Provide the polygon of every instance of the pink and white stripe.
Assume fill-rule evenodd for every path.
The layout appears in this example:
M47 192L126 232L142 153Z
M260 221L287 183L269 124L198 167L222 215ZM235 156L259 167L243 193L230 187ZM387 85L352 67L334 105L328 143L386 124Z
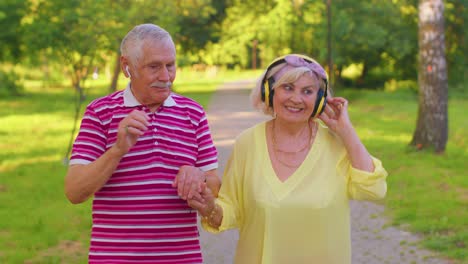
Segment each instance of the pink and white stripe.
M127 86L127 89L93 101L87 108L83 118L80 130L73 147L70 164L87 164L93 162L116 142L118 123L133 110L138 109L146 112L149 118L149 128L136 144L122 159L116 171L102 189L95 193L93 204L93 221L89 257L89 263L202 263L202 259L197 226L197 216L179 196L171 184L181 165L194 165L205 171L217 168L217 153L211 137L205 113L199 104L188 98L173 93L155 113L151 113L146 107L138 104Z

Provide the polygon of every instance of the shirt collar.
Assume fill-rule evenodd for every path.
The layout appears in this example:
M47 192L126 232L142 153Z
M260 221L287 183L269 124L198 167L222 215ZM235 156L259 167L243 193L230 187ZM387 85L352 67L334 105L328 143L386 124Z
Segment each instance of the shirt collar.
M133 94L130 87L131 85L130 81L123 92L124 102L124 106L127 107L132 107L139 106L142 104L141 103L137 101L137 100ZM175 106L176 104L175 100L172 97L172 92L165 100L163 103L163 106L168 107Z

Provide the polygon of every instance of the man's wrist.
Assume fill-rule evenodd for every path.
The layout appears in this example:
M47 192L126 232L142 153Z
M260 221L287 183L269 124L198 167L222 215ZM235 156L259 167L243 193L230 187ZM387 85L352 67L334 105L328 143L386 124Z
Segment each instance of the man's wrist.
M121 159L126 153L123 151L118 146L114 145L108 150L111 153L109 154L116 158Z
M205 172L206 171L204 171L199 168L200 172L201 170L201 174L202 176L201 177L203 182L206 183L207 181L207 176Z

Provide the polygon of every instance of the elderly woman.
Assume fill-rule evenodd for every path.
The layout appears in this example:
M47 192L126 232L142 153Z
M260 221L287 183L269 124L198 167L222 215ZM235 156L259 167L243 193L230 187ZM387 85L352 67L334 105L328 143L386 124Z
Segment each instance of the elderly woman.
M238 137L226 168L218 198L214 198L209 189L205 188L202 194L203 199L190 199L189 204L203 216L202 224L205 229L214 233L238 227L240 231L235 263L329 263L340 264L351 263L349 199L374 200L382 199L386 193L386 173L380 161L370 155L358 137L347 113L348 103L344 98L327 96L327 76L324 70L315 60L302 55L292 54L276 59L264 72L251 96L254 105L274 118L246 130Z

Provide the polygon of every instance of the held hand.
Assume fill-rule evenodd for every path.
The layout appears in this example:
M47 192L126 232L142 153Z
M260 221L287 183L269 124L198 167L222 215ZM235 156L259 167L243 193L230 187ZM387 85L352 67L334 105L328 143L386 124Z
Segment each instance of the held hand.
M200 196L200 192L202 192L202 187L205 181L205 175L203 171L193 166L183 165L179 170L172 185L173 187L177 188L178 194L183 200L191 199L195 196Z
M339 97L335 97L333 98L327 98L327 104L323 113L319 117L330 129L341 137L352 127L349 117L348 112L348 102L345 98Z
M204 217L208 217L215 207L215 198L211 190L207 187L205 183L203 183L202 186L202 192L201 192L199 197L194 197L190 199L187 200L189 206L198 211L200 215Z
M119 123L118 130L117 140L115 145L124 155L128 152L131 147L135 145L139 137L143 135L148 128L149 122L148 124L148 119L145 112L137 110L134 110L126 117Z

